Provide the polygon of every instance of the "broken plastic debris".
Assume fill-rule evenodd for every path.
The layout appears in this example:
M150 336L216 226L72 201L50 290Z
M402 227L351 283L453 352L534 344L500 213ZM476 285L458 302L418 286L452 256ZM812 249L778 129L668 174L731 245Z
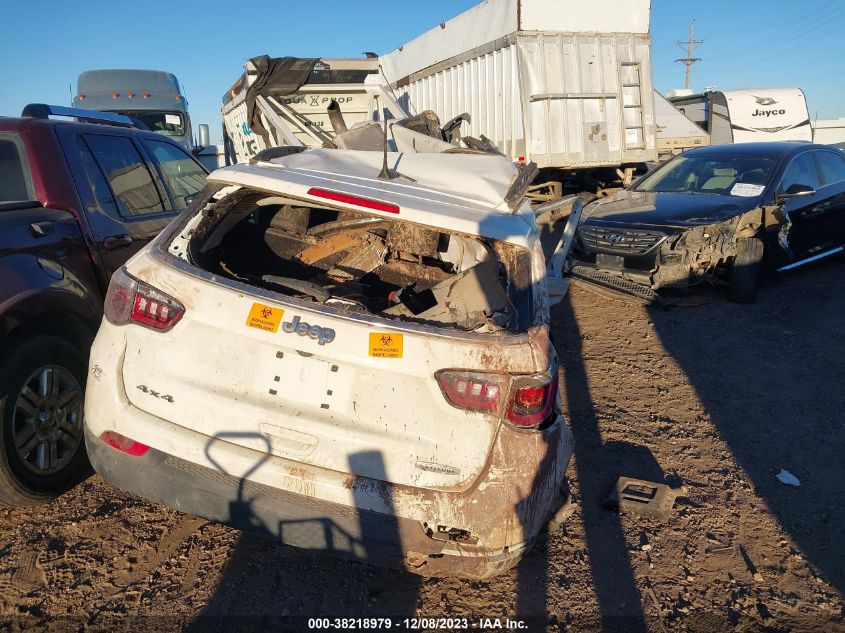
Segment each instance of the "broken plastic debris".
M668 518L676 497L675 492L664 484L622 476L617 481L605 500L605 506L623 511L630 511L645 516L649 516L662 520Z
M794 486L800 486L800 482L798 478L788 471L782 468L776 476L779 481L784 484Z

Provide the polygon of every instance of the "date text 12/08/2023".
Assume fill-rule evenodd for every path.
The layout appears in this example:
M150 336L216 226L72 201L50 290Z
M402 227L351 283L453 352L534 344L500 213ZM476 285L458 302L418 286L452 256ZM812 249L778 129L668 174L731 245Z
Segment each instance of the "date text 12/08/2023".
M452 631L463 630L494 631L499 630L528 630L528 623L523 619L477 617L473 618L457 618L451 617L445 618L425 617L403 618L375 618L309 618L308 623L309 630L346 630L377 629L403 631L434 630Z

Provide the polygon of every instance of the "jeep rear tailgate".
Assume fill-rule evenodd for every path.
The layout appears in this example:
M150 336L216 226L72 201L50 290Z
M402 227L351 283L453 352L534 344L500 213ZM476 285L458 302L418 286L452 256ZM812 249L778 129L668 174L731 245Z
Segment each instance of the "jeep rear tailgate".
M315 305L212 276L180 262L182 270L153 263L146 253L129 264L128 273L173 296L185 306L184 318L169 332L160 332L136 326L126 328L123 379L127 396L134 406L174 423L216 438L311 465L412 486L460 490L467 488L483 470L500 422L497 417L455 408L446 401L434 373L447 368L523 373L542 371L527 334L482 336L382 320ZM366 454L373 457L350 466L351 454Z

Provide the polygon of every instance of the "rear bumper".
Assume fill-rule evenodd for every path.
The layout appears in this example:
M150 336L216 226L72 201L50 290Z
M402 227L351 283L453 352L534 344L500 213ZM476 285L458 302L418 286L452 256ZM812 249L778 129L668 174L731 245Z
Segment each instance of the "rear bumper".
M154 449L139 457L127 455L102 442L86 428L86 444L90 460L96 471L108 482L129 493L162 503L187 513L223 523L244 531L300 548L373 564L404 569L425 576L454 576L478 579L490 578L514 566L533 545L535 537L515 547L493 550L439 540L429 537L419 521L324 501L246 480L186 461Z
M354 475L348 457L370 454L356 449L351 437L346 461L320 466L274 453L262 442L250 447L242 440L262 437L253 421L237 419L245 411L233 400L231 430L215 432L182 426L134 406L125 393L123 372L125 348L125 329L104 322L92 349L85 403L85 431L91 462L104 479L129 492L195 515L226 523L291 545L391 567L400 567L422 575L449 575L480 579L492 577L517 563L565 500L565 474L573 449L572 435L561 416L544 431L526 431L500 424L482 468L467 485L461 487L433 486L391 483L385 470L385 477ZM105 431L113 431L152 448L144 456L132 457L98 440Z

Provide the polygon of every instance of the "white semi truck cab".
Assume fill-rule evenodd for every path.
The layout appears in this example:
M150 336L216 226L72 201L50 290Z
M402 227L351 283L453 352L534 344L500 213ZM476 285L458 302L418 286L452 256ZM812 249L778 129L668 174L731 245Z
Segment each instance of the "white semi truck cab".
M80 74L77 81L77 93L73 99L73 106L77 108L122 114L137 119L153 131L168 137L179 143L189 150L194 148L190 116L188 112L188 104L175 75L166 71L131 69L104 69L86 71Z

